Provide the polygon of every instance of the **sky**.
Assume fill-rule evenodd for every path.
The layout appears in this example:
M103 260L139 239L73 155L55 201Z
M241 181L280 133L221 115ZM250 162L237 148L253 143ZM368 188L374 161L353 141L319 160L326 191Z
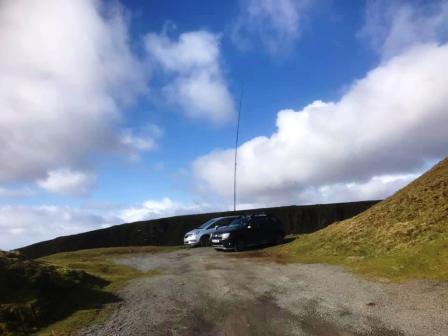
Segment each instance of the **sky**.
M241 111L237 179L237 209L245 208L382 199L391 195L448 154L448 1L228 0L156 1L56 0L0 0L0 249L12 249L59 236L92 230L122 223L177 215L233 209L233 167L237 114Z

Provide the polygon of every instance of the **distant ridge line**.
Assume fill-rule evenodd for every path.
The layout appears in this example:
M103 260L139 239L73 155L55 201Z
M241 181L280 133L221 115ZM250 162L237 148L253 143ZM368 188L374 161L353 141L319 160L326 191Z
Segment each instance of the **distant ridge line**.
M211 218L239 214L265 213L276 215L283 223L286 234L297 233L310 233L325 227L334 222L350 218L364 211L379 202L379 200L368 201L306 205L299 205L231 211L184 215L120 224L109 227L72 235L59 237L49 240L40 242L17 249L26 256L32 258L37 258L60 252L65 252L93 248L127 246L160 245L171 246L183 244L183 237L185 233Z

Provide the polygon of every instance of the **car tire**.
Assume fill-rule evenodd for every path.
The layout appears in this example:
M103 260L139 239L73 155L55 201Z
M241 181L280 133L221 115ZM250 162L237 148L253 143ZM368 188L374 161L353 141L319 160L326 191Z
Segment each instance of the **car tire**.
M246 246L246 244L244 240L242 239L240 239L235 242L235 246L234 248L236 252L240 252L245 250Z
M200 240L200 245L201 247L205 247L210 246L210 240L209 236L202 236Z

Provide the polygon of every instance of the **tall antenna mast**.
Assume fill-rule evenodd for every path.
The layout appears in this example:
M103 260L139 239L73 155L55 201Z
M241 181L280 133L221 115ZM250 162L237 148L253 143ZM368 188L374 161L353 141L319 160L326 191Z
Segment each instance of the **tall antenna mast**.
M237 126L236 133L235 149L234 164L234 211L236 211L236 201L237 181L237 163L238 145L239 135L240 119L242 107L242 103L244 91L244 85L243 83L241 90L238 112Z

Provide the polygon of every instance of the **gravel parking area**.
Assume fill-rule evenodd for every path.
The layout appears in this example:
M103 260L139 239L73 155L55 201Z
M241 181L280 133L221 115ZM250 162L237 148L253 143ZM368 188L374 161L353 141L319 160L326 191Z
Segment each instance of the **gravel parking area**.
M293 264L284 265L258 260L231 257L230 253L217 252L210 248L195 248L166 253L133 256L120 259L116 262L132 266L143 271L154 269L161 270L162 276L142 278L130 282L119 294L123 300L109 319L104 324L92 326L83 331L81 335L286 335L312 335L325 336L366 335L390 336L395 335L448 335L448 284L423 281L417 281L400 284L374 282L362 279L338 267L317 264L313 265Z

